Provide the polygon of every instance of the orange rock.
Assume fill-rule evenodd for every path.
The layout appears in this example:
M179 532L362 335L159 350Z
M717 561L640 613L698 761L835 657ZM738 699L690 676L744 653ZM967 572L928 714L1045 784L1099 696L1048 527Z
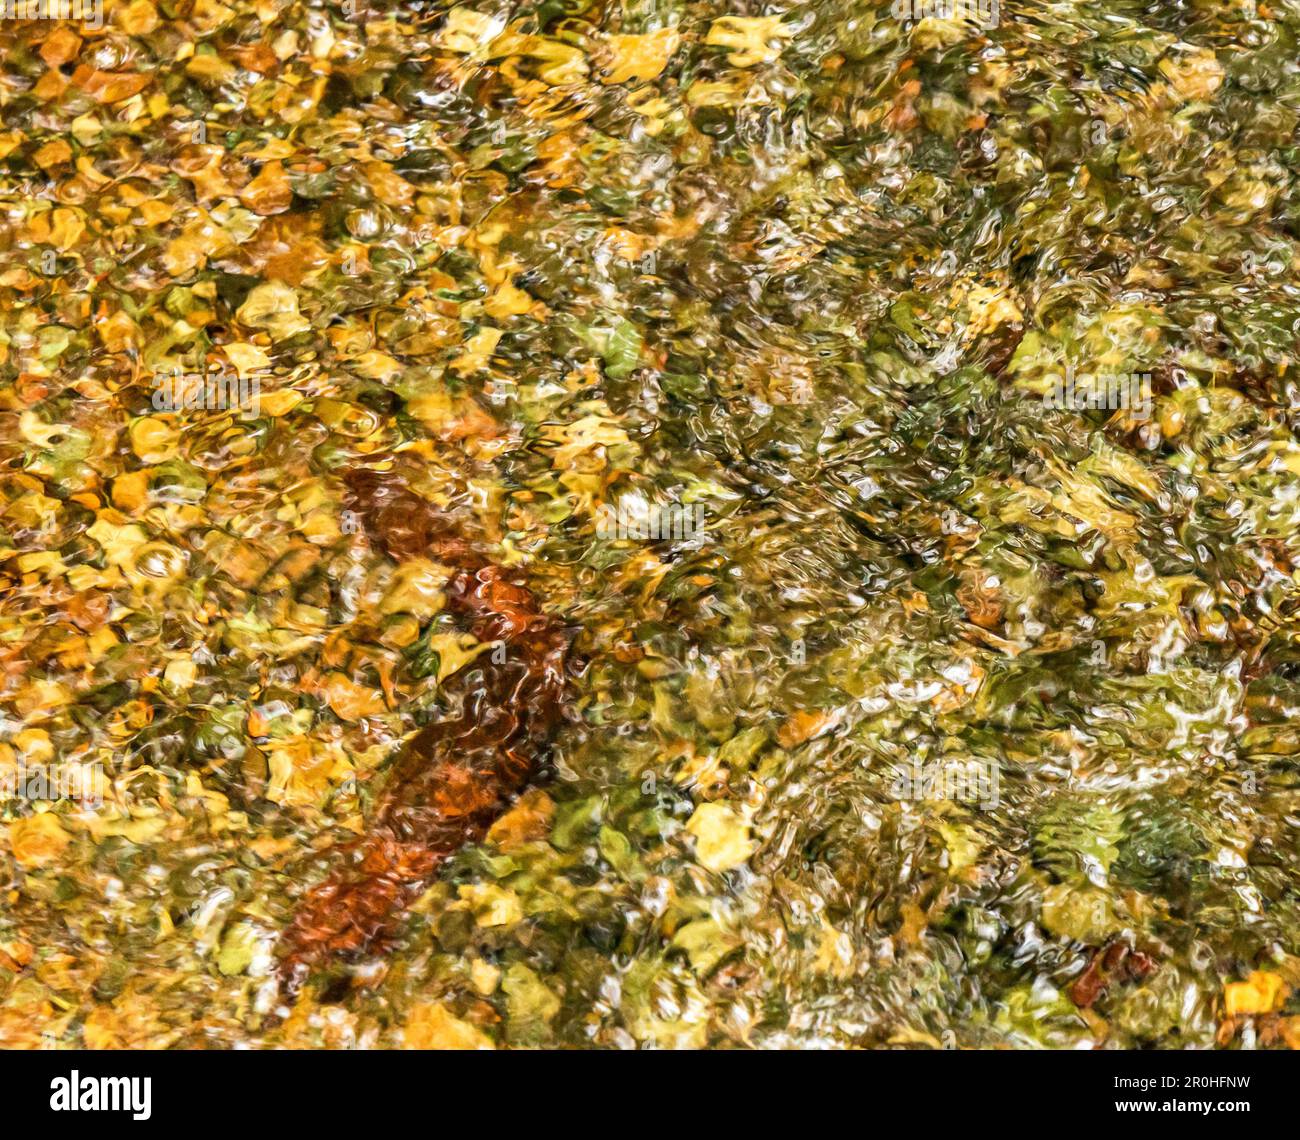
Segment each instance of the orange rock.
M777 739L783 748L794 747L818 735L826 728L835 723L838 718L835 713L827 710L801 710L792 715L778 730Z
M437 1003L424 1003L413 1008L404 1029L404 1042L407 1048L418 1049L494 1049L494 1044L484 1033L472 1024L453 1015L443 1006Z
M257 214L264 216L281 213L287 210L292 200L292 190L282 163L274 161L265 164L259 174L240 191L239 196L241 201Z
M157 10L151 0L134 0L125 7L115 12L116 21L128 35L146 35L156 29L159 22Z
M72 157L72 150L69 144L62 138L56 138L40 147L33 156L34 160L42 169L49 170L69 162Z
M76 58L82 45L82 39L66 25L59 24L45 40L40 50L41 57L50 68L56 68Z
M346 674L335 672L327 676L322 687L322 694L333 712L344 721L352 722L368 716L381 716L386 710L381 693L370 687L356 684Z
M363 168L367 179L376 198L386 205L393 206L409 205L414 199L414 187L383 162L369 162Z
M538 788L524 794L512 808L495 821L487 834L487 839L503 850L509 850L526 842L542 838L547 834L555 808L554 803L546 793Z
M1283 1040L1291 1050L1300 1050L1300 1015L1279 1019L1279 1030Z
M30 963L34 956L34 949L31 944L20 940L0 943L0 966L13 971L20 970Z
M63 829L55 815L47 812L28 818L15 821L9 824L9 835L11 848L14 859L25 868L35 868L45 865L58 857L71 841L71 837Z
M150 76L133 72L117 73L102 71L83 66L73 74L73 82L100 104L109 104L123 101L141 92L150 82Z
M1290 987L1279 975L1264 971L1253 971L1246 981L1226 984L1224 992L1225 1010L1229 1018L1244 1015L1271 1013L1280 1009L1290 992Z

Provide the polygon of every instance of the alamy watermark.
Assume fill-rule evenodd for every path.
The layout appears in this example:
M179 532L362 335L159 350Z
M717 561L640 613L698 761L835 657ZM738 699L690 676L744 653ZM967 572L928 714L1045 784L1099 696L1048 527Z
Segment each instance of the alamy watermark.
M889 792L899 800L934 802L951 801L977 805L985 811L999 806L999 767L993 762L973 759L959 760L931 760L925 765L914 759L910 765L896 765Z
M156 411L177 412L187 410L238 411L243 419L256 419L260 414L260 383L257 377L242 377L227 369L207 370L200 372L186 372L177 366L167 370L159 370L154 373L152 404Z
M0 0L0 19L11 20L66 20L82 22L88 28L98 30L104 23L102 0Z
M901 22L918 22L925 19L957 20L973 24L989 30L998 25L1000 17L1000 0L893 0L890 13Z
M1043 397L1044 407L1078 411L1094 409L1111 410L1125 409L1133 413L1135 418L1148 419L1152 412L1152 385L1150 373L1119 373L1113 374L1075 373L1073 366L1067 365L1064 377L1057 373L1051 376L1051 386Z
M81 1075L79 1070L72 1069L67 1077L54 1077L50 1082L49 1108L53 1111L92 1111L129 1112L134 1120L145 1121L151 1118L151 1077L118 1077Z
M705 532L704 504L660 506L650 504L638 497L625 496L616 507L603 504L597 511L596 533L600 538L608 540L683 540L692 538Z
M102 765L97 762L87 765L64 764L52 767L44 765L21 765L0 775L0 800L15 799L52 802L62 800L76 801L84 807L98 808L103 806L104 773Z

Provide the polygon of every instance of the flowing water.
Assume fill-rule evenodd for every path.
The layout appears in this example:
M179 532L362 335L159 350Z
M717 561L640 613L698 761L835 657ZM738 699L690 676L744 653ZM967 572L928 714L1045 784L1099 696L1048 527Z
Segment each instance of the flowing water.
M1300 1045L1300 732L1300 450L1293 362L1300 319L1299 5L1238 0L813 4L664 0L437 3L131 0L70 20L0 18L0 877L0 1046L1117 1047ZM514 767L485 791L474 772L508 754ZM507 599L472 594L472 575L499 574Z

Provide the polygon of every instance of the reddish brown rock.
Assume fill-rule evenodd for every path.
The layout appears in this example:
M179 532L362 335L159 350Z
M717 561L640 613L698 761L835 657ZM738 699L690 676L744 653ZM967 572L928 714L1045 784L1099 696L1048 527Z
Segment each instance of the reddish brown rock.
M372 542L395 560L423 555L456 570L448 589L448 606L462 615L478 640L501 644L447 681L443 689L454 711L420 731L398 758L370 827L345 853L342 865L305 898L282 942L282 976L295 988L315 965L381 944L447 857L467 843L480 840L537 770L562 715L568 635L557 621L541 612L531 591L485 560L431 503L407 489L399 476L361 470L348 479L353 503Z

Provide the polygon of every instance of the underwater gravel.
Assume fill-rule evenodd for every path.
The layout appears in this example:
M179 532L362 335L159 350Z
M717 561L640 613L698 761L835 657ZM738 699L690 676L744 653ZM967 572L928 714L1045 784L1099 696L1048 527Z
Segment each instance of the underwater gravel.
M1300 327L1300 7L1290 3L742 2L343 3L105 0L97 18L0 20L0 1047L1300 1047L1300 728L1300 397L1293 367ZM411 904L391 945L324 964L292 999L277 976L278 947L302 901L372 821L404 742L472 687L483 643L445 596L451 570L431 557L389 558L348 504L347 476L383 467L527 588L574 644L567 715L529 788Z

